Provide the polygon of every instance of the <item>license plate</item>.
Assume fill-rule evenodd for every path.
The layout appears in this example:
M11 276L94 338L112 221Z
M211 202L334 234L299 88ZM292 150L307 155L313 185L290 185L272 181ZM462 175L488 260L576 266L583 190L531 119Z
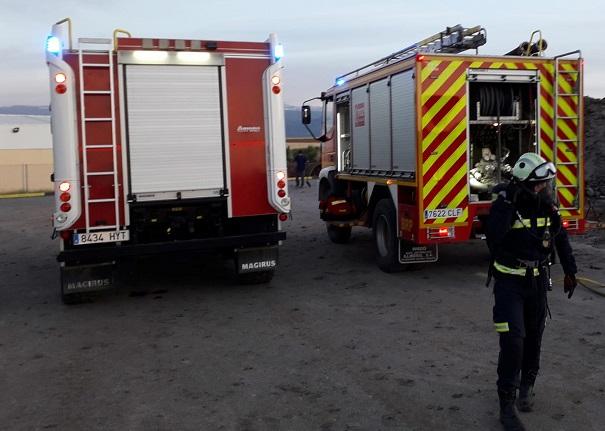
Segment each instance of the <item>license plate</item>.
M80 245L93 244L113 242L120 242L129 240L129 230L122 230L120 231L108 231L88 233L74 234L72 238L74 245Z
M436 209L432 210L426 209L424 212L424 219L427 220L431 219L448 218L456 218L462 215L463 209L461 208L445 208L443 209Z

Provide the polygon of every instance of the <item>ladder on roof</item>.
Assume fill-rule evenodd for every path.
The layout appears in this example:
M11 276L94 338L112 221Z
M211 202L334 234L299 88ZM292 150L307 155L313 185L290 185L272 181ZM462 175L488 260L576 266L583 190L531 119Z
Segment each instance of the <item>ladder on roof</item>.
M554 57L555 62L554 79L554 145L553 152L554 163L557 168L557 178L556 185L559 190L559 194L564 198L561 203L561 210L578 210L580 206L580 168L582 161L581 144L580 113L583 94L582 77L580 65L582 59L580 49ZM565 68L561 62L562 58L578 54L576 68ZM564 158L559 157L561 153Z
M80 95L80 122L81 132L85 222L86 232L105 230L120 230L120 211L118 166L114 80L114 61L111 39L80 38L78 50ZM93 116L92 112L87 113L87 108L96 107L95 111L106 112L107 102L110 106L109 116ZM95 134L89 133L94 128L93 124L104 124L102 131L97 130ZM110 193L107 193L107 177L114 179ZM108 206L112 207L109 213L113 213L115 218L111 222L107 220ZM98 88L99 82L108 84L108 88ZM91 47L87 51L82 47ZM99 164L105 168L99 169ZM91 165L97 168L91 169Z
M485 28L479 26L464 28L460 24L452 27L448 27L443 31L426 38L423 40L362 67L340 76L336 80L337 85L346 81L357 77L374 70L378 67L383 67L408 58L419 53L445 53L456 54L471 49L478 49L478 47L484 45L487 41Z

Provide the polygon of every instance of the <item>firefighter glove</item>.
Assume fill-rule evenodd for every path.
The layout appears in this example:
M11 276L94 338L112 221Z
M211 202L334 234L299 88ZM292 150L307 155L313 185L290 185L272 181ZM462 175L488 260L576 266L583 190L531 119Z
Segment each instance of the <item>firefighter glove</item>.
M575 275L573 274L566 274L564 278L564 292L568 294L568 298L571 298L577 285L577 281Z

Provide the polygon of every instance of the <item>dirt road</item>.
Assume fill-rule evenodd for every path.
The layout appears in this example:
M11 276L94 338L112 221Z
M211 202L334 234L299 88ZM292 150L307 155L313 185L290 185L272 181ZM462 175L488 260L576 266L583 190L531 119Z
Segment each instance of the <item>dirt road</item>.
M374 264L370 231L359 229L347 245L331 244L317 215L315 183L311 189L292 189L295 217L285 225L289 235L281 250L281 267L270 285L243 287L233 284L229 265L208 257L161 259L143 264L121 291L100 296L92 303L68 307L60 304L56 261L57 243L50 240L50 198L0 201L0 430L322 430L498 430L495 373L498 340L491 323L492 294L484 285L488 257L481 242L440 248L440 261L417 271L390 275L380 272ZM522 415L530 430L602 430L605 419L605 299L579 287L571 301L564 297L560 281L549 298L553 318L547 322L536 412ZM573 239L582 275L603 281L605 277L605 248L602 234Z

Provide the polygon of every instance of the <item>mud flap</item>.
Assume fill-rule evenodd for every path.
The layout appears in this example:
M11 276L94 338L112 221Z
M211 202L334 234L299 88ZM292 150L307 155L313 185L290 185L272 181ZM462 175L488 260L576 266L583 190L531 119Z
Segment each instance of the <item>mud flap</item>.
M438 244L420 245L405 241L399 240L399 263L404 264L421 263L436 262L438 259Z
M278 261L278 246L271 246L273 247L251 248L235 249L235 258L236 272L239 274L258 272L271 271L276 269Z
M63 296L77 293L93 292L111 289L115 285L114 272L114 262L105 263L73 266L61 266L61 284Z

